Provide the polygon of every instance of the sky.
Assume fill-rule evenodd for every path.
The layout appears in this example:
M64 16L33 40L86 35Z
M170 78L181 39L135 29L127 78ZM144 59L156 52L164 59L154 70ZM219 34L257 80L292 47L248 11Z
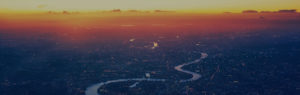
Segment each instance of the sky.
M300 9L300 0L0 0L0 9L5 10L102 10L121 9L128 10L132 9L139 10L153 10L157 9L166 10L186 10L209 11L238 11L250 9L259 10L269 10L271 11L281 9Z

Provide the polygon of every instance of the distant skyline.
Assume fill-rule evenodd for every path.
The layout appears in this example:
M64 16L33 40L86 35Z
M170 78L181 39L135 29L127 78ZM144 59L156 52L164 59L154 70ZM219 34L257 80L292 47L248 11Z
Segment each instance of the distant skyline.
M128 10L134 9L137 10L155 10L159 9L164 10L191 11L206 12L223 12L227 11L234 12L239 12L243 10L249 10L247 9L262 11L266 10L267 11L273 11L283 9L300 9L300 0L0 0L0 9L3 10L21 10L19 11L29 10L33 11L48 10L61 11L59 10L82 11L105 10L117 9Z

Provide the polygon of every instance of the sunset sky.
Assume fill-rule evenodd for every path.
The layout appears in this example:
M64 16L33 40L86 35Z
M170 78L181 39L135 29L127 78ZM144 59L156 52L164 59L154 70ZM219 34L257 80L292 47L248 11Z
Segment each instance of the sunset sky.
M92 10L101 10L120 9L129 10L127 9L148 10L158 9L171 10L182 10L193 11L193 10L205 12L215 12L230 11L234 12L248 9L263 10L269 10L271 11L281 9L300 9L300 0L0 0L0 9L3 10L85 10L83 11Z

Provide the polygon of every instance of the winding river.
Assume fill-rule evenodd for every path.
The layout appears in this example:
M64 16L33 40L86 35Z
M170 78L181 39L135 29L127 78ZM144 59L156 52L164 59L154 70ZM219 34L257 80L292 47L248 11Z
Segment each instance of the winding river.
M130 88L134 87L140 83L140 82L144 81L148 81L163 82L167 81L167 79L162 79L146 78L131 78L127 79L120 79L105 81L107 82L102 82L92 85L86 89L85 94L86 95L101 95L98 93L98 89L104 85L108 85L108 84L121 82L138 81L136 82L132 85L131 84ZM190 71L182 69L182 67L193 64L200 62L201 60L206 58L209 55L206 53L201 53L201 57L200 58L193 61L182 64L174 67L174 69L180 72L186 73L187 74L191 74L192 76L191 78L187 79L185 79L179 80L180 83L185 82L199 80L197 79L201 78L201 75L197 73Z

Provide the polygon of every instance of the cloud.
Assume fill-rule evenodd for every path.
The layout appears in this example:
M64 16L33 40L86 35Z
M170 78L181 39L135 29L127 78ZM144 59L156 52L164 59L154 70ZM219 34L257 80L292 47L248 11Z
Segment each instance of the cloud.
M172 12L172 11L160 10L154 10L154 12Z
M110 12L121 12L121 9L115 9Z
M279 10L278 13L296 13L298 11L294 9L289 9L291 10Z
M66 14L71 14L67 11L64 11L61 13Z
M282 9L284 10L272 11L262 11L259 13L297 13L297 10L295 9Z

